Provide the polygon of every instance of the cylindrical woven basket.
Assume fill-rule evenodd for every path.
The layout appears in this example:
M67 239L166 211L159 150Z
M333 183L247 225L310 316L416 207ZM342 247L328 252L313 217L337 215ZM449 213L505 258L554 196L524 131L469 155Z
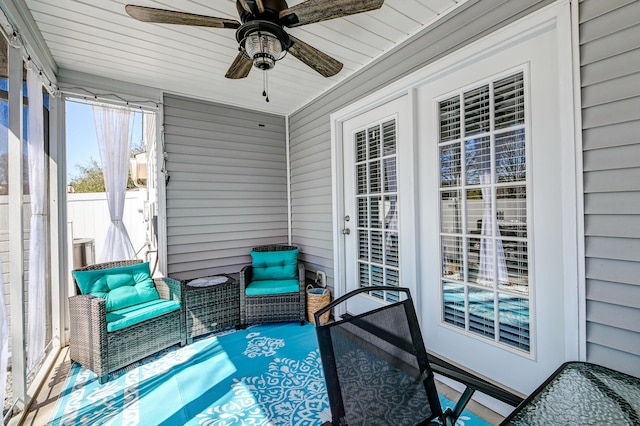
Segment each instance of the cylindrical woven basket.
M325 288L307 288L307 311L308 321L313 324L315 323L314 313L329 304L331 295L329 289ZM320 324L328 323L330 312L328 311L321 315L320 320Z

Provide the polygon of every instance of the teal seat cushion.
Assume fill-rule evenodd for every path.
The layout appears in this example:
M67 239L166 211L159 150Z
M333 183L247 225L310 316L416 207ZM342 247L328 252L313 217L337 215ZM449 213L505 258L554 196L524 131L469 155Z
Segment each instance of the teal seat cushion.
M158 299L112 311L106 314L107 332L117 331L133 325L161 315L175 311L180 309L180 302Z
M82 271L72 271L81 293L103 298L106 302L106 311L110 312L150 301L160 299L150 274L149 262L113 268Z
M252 263L252 280L258 281L267 280L284 280L297 279L297 261L299 249L292 250L270 251L251 251Z
M279 294L298 292L299 290L299 281L296 279L292 279L288 280L263 280L253 281L246 287L245 292L246 296L255 296Z

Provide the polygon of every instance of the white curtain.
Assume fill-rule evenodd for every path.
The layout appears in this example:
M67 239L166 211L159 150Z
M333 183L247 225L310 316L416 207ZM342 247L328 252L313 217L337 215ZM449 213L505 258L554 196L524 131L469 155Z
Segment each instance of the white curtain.
M7 378L8 362L8 343L9 335L8 337L7 312L4 294L4 286L2 262L0 259L0 401L4 401L5 395L5 390Z
M133 129L134 111L129 108L95 104L93 108L96 131L103 172L111 223L107 232L103 248L97 260L101 262L135 259L135 252L123 221L123 215L129 167L130 149Z
M479 175L480 180L482 197L483 217L481 231L480 254L480 259L479 272L477 280L478 284L487 285L492 285L495 274L494 250L493 239L484 237L494 235L493 228L494 223L492 212L492 197L493 189L489 185L491 182L490 173L483 173ZM498 283L508 283L508 278L506 264L502 242L500 238L496 238L497 263ZM500 231L498 226L495 232L496 237L500 237Z
M156 144L156 114L147 112L143 114L144 132L144 138L146 141L145 145L148 153L154 152Z
M27 90L29 103L28 112L28 132L27 136L28 150L28 167L31 213L29 236L28 303L28 317L27 368L30 372L37 366L44 354L46 326L45 315L45 225L46 203L44 136L42 85L37 70L29 69L27 73Z

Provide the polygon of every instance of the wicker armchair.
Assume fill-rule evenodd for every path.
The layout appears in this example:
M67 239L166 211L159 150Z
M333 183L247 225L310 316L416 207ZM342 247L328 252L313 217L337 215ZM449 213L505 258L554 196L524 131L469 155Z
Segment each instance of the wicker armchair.
M242 268L240 275L240 326L245 328L248 324L257 323L295 321L300 321L301 325L305 325L305 303L306 299L305 278L305 267L298 261L296 277L298 281L298 287L296 291L292 292L255 295L247 295L247 288L251 285L253 276L253 266L249 265ZM294 250L298 247L285 245L268 245L252 248L253 252L265 252L289 250Z
M112 332L107 332L105 299L88 295L81 294L74 276L77 295L69 297L70 323L70 359L76 362L96 373L101 384L106 382L110 373L177 343L184 345L186 341L184 322L182 309L170 312ZM160 299L181 301L181 282L169 278L153 279ZM127 266L143 263L139 260L128 260L102 263L79 268L74 271L85 271Z

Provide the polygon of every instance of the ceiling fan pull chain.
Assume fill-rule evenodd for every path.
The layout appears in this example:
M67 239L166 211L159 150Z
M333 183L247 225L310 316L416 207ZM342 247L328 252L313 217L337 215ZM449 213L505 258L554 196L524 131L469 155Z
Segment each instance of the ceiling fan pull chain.
M268 81L267 70L264 70L263 73L263 97L265 97L266 102L269 102L269 99L267 91L268 91Z

